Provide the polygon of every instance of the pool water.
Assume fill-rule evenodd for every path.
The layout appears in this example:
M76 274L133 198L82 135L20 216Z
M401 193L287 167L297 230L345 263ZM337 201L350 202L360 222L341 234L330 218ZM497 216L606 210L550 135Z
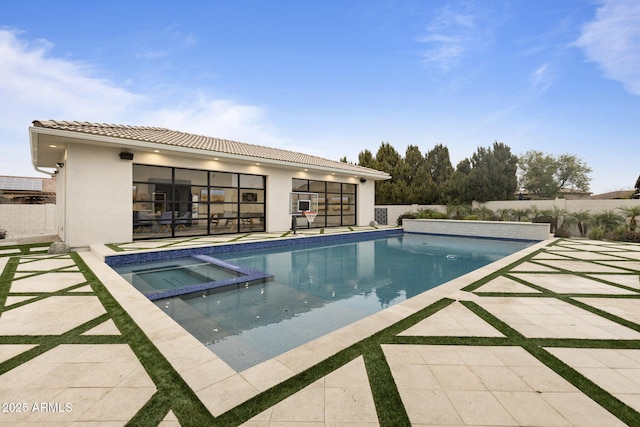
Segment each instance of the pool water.
M229 263L274 274L274 281L248 286L241 286L230 290L215 289L154 301L157 305L238 372L246 369L347 325L522 249L534 243L412 234L341 243L329 243L214 255Z
M221 281L243 276L242 274L231 270L222 268L200 260L188 257L164 261L151 262L140 265L134 264L116 268L117 272L139 290L146 295L161 291L186 287L203 283Z

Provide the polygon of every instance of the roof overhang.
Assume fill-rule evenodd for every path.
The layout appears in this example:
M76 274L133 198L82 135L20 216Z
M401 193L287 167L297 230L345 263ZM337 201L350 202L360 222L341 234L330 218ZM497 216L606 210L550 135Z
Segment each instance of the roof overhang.
M158 150L163 153L174 153L188 157L206 157L212 160L218 159L246 165L267 165L284 169L309 171L376 180L386 180L392 177L384 172L363 169L362 171L353 171L329 167L243 155L233 154L208 150L176 146L158 143L84 133L72 131L32 126L29 128L32 163L35 168L56 168L56 164L64 161L66 149L69 143L79 143L91 145L114 147L132 152L154 152Z

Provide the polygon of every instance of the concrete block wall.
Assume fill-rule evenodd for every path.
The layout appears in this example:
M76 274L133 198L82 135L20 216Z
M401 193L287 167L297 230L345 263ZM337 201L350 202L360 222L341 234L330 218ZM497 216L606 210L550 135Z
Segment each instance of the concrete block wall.
M482 237L539 241L545 240L551 238L550 229L549 224L504 221L448 220L414 219L403 219L403 227L405 232L441 234L460 236Z
M27 236L50 235L55 235L57 231L55 224L55 204L36 204L32 205L24 204L0 204L0 228L7 232L6 239L11 239L15 237Z
M640 206L640 199L621 199L601 200L579 199L574 200L560 199L555 200L491 201L484 203L473 202L472 207L474 208L487 207L495 212L501 209L532 209L535 207L538 211L545 210L551 210L555 207L562 209L570 213L585 210L594 215L606 210L612 210L617 213L621 213L617 208L626 207ZM375 205L376 208L387 208L387 220L389 225L395 225L399 216L407 212L416 212L420 209L432 209L437 211L446 213L446 205ZM575 225L567 229L575 238L580 236L578 229Z

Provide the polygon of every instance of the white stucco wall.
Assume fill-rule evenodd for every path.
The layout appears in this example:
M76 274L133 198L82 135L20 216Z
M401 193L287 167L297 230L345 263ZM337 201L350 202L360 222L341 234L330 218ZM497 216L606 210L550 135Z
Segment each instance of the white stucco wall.
M413 219L405 219L403 222L403 229L407 232L442 234L460 236L467 236L497 238L530 240L539 241L545 240L551 238L549 224L516 222L502 221L480 221Z
M65 199L63 227L64 227L64 241L72 248L86 247L93 244L130 241L132 233L132 211L131 198L132 176L132 162L119 159L120 149L69 143L62 179L64 185Z
M141 164L198 169L213 171L246 173L266 176L266 222L265 227L267 232L280 232L290 229L291 217L289 213L289 196L294 178L357 184L357 225L367 225L374 217L374 180L369 180L363 184L356 177L298 170L293 168L258 165L221 160L215 161L208 157L147 152L135 152L133 161L122 160L118 157L123 148L81 144L68 142L65 164L58 175L58 215L60 219L59 236L72 248L86 247L93 244L133 241L132 206L131 200L133 164Z

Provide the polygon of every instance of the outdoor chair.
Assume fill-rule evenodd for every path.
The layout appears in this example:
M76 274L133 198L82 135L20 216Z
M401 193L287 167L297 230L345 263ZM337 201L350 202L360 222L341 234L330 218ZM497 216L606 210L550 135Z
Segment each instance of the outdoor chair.
M152 224L152 217L149 213L145 212L138 212L137 210L134 214L134 232L140 232L149 231Z
M167 232L171 232L170 228L172 220L172 213L170 212L163 212L160 217L160 218L159 222L160 226L159 232L161 233L166 228Z
M186 225L190 222L191 216L191 211L188 211L183 215L177 218L176 221L176 231L182 231L186 230Z

